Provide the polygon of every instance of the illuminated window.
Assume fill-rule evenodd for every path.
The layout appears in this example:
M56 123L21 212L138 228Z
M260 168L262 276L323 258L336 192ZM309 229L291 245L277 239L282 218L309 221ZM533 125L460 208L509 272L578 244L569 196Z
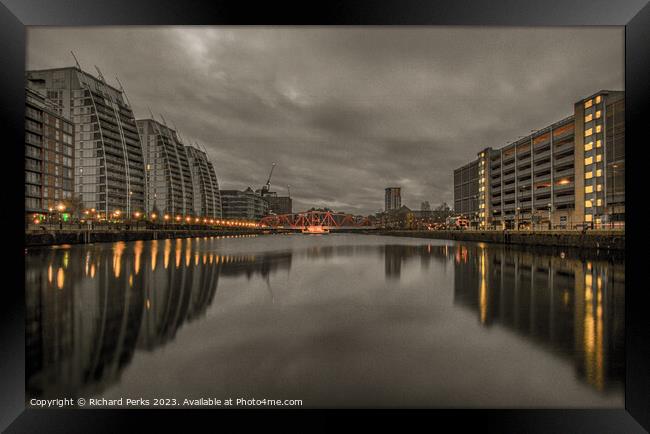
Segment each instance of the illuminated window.
M598 110L595 115L596 119L599 119L600 118L602 113L600 112L602 111Z
M590 222L592 221L593 216L590 214L586 214L585 217L585 221Z
M602 175L602 169L597 169L596 172L596 177L601 177Z
M591 208L592 206L592 201L590 200L586 200L585 203L585 208Z
M593 142L590 142L585 144L584 150L587 151L591 150L593 147Z
M593 176L593 172L591 171L585 173L585 179L591 179Z
M597 140L596 143L596 147L599 148L602 146L602 140Z
M586 109L592 106L593 102L593 100L589 100L584 103L584 108Z
M602 199L597 199L596 204L598 206L602 206Z
M585 193L588 194L593 192L593 186L586 186L585 189Z
M594 129L590 128L585 131L584 136L587 137L591 136L593 134L593 130Z
M596 156L596 162L598 162L602 161L602 156L603 155L599 154L597 155Z
M601 190L602 192L602 185L600 184L599 183L596 187L596 191L600 192Z
M585 157L584 163L585 165L589 165L593 163L593 157L587 157L586 159Z
M598 95L595 100L596 105L597 104L601 102L601 97L602 96Z
M597 125L596 128L596 133L600 133L602 130L602 125Z
M592 286L592 275L590 274L585 274L585 285L588 286Z
M590 115L585 116L585 123L589 122L593 119L593 115L592 114L588 114Z

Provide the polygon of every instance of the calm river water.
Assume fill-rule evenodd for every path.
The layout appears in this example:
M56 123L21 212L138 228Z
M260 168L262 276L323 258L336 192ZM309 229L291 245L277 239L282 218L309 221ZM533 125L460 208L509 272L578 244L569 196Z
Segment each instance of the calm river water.
M26 361L28 398L98 397L127 398L302 399L303 406L542 407L622 407L624 370L624 261L602 256L589 259L558 251L518 250L497 245L352 234L309 235L293 234L145 241L30 249L26 256Z

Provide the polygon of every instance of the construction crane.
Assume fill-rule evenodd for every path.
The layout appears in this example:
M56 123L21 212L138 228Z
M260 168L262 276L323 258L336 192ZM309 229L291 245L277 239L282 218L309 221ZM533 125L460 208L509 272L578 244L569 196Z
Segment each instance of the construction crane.
M270 183L273 171L277 163L273 162L272 165L268 178L265 185L262 188L261 195L263 196L269 193L270 191Z

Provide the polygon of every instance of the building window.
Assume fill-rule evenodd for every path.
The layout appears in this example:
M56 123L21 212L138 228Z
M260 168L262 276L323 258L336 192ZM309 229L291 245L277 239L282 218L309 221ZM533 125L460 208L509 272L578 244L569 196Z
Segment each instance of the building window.
M587 137L591 136L593 134L593 130L592 128L588 128L590 129L585 130L584 136Z
M587 165L593 164L593 157L587 157L586 159L585 157L584 164Z
M585 179L591 179L593 176L593 172L591 171L585 173Z
M590 115L585 116L584 122L586 123L591 121L593 119L593 115L592 114L588 114Z
M598 95L595 100L595 103L598 104L601 102L601 97L602 96Z
M587 109L591 107L593 103L593 100L589 99L591 100L586 101L584 104L584 108Z
M586 143L584 149L586 151L590 151L593 147L593 142L588 142L590 143Z
M598 206L602 206L602 199L597 199L596 201L596 205Z
M600 184L599 183L596 187L596 191L600 192L601 190L602 192L602 185Z
M593 216L590 214L586 214L585 217L585 221L590 222L592 221Z
M596 147L599 148L602 146L602 139L601 141L600 139L596 141Z
M602 154L598 154L597 156L596 154L596 162L598 162L602 161Z
M596 172L596 177L601 177L602 175L602 169L597 169Z
M602 130L602 125L597 125L596 128L596 133L600 133Z
M593 192L593 186L586 186L585 189L585 193L588 194Z
M585 203L585 208L591 208L592 206L592 201L590 200L586 200Z
M599 119L600 118L602 114L601 110L597 110L595 115L596 119Z

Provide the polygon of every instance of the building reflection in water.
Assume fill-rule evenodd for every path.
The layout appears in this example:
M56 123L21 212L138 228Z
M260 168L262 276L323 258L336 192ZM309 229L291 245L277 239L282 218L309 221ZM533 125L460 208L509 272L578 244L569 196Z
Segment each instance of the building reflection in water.
M281 269L290 269L292 254L288 252L250 255L220 255L213 251L212 239L184 239L129 243L119 242L109 246L79 246L55 249L44 249L30 254L26 269L26 376L28 397L86 396L99 393L118 380L122 370L132 359L135 351L150 351L172 340L183 324L203 316L213 300L217 289L219 276L258 275L267 280L270 289L270 275ZM170 257L174 258L170 267Z
M27 335L26 347L27 397L92 396L117 381L136 351L152 351L173 340L183 324L203 316L214 300L219 278L244 276L248 279L259 277L267 282L270 302L274 298L269 277L279 270L290 270L294 254L315 261L336 257L371 256L383 263L386 281L392 286L406 271L404 264L418 261L424 271L435 261L454 274L453 303L476 314L478 327L501 327L518 334L541 349L563 358L574 366L578 377L598 390L606 391L623 384L624 354L624 260L587 259L560 252L531 252L495 245L426 243L375 245L318 245L301 250L251 254L219 255L215 240L201 238L67 247L32 251L28 256L26 271Z
M419 257L423 265L432 260L452 261L454 269L454 303L475 310L480 324L487 327L497 324L522 335L546 350L573 360L578 376L598 390L607 390L611 386L624 384L624 324L625 268L623 259L586 259L563 252L530 252L494 245L478 244L464 245L385 245L385 273L387 279L400 279L402 264Z
M449 246L444 245L383 245L384 255L384 261L385 275L387 280L397 280L401 277L402 269L402 265L411 260L420 260L421 267L426 269L431 260L435 260L439 262L447 262L449 252L451 251Z
M498 324L520 333L546 349L573 360L577 374L589 384L599 390L605 390L624 383L624 326L625 266L623 260L585 259L563 253L546 255L491 246L480 245L475 247L457 246L455 261L455 303L476 309L480 323L486 326Z

